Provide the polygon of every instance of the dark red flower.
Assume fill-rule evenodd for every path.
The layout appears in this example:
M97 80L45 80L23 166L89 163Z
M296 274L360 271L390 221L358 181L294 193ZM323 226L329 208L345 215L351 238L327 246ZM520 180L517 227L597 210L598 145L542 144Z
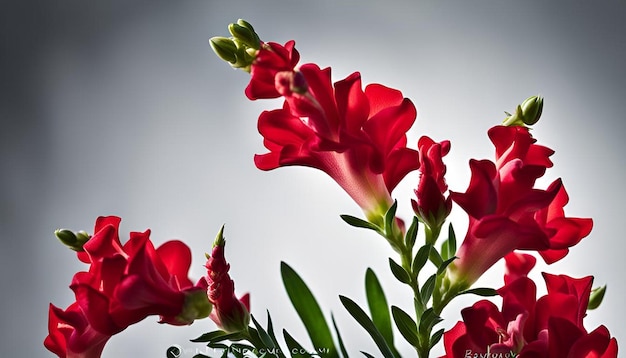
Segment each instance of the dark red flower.
M213 310L209 317L215 322L218 327L227 332L238 332L247 329L250 318L249 309L250 311L249 293L237 299L234 292L234 283L228 273L230 266L227 262L224 254L225 242L222 228L218 234L211 253L206 264L207 272L206 280L208 284L208 294L209 300L213 305Z
M534 188L535 182L552 164L549 158L553 150L536 144L526 127L510 127L496 126L489 131L489 135L496 148L496 162L470 160L470 167L472 174L469 186L465 193L451 193L452 200L459 204L469 215L469 227L465 238L456 255L460 258L449 267L450 279L468 287L490 267L501 258L516 249L539 251L546 262L551 263L560 259L566 255L568 248L576 244L591 231L592 220L564 217L563 207L567 202L567 195L560 180L555 181L545 190Z
M278 92L285 97L284 108L262 113L258 123L259 132L264 136L264 144L271 152L254 157L258 169L269 170L283 166L294 165L307 166L319 169L327 173L350 195L365 212L368 217L376 217L385 212L392 203L390 193L405 175L419 166L418 153L406 147L406 133L415 121L416 110L411 101L403 97L401 92L378 84L368 85L363 91L360 74L355 73L333 85L329 68L323 70L313 64L305 64L296 71L278 72L275 83Z
M80 308L77 303L73 303L65 311L51 304L49 310L49 320L48 325L49 333L44 342L44 346L59 357L76 358L87 358L100 357L106 343L110 337L110 335L103 334L93 329Z
M526 275L534 263L525 255L512 254L507 257L507 273L509 281L498 291L503 300L501 312L491 302L483 300L462 311L463 321L458 322L452 329L444 334L445 357L463 357L484 354L488 351L492 353L515 353L519 358L556 357L599 357L610 358L617 357L617 340L611 337L606 327L600 326L590 333L584 328L583 321L587 308L593 279L591 276L577 279L562 275L557 276L543 273L548 293L536 300L536 285Z
M118 233L121 218L109 216L97 218L93 237L83 245L84 251L79 253L79 258L90 265L89 270L76 273L70 287L75 292L76 302L65 313L57 309L51 309L51 329L48 341L59 342L59 331L65 337L73 338L72 344L76 346L88 345L82 339L90 340L95 337L109 337L142 320L150 315L159 315L162 323L178 325L190 324L195 319L208 316L211 307L206 296L206 283L203 279L195 286L187 276L191 261L191 252L185 244L179 241L169 241L155 249L149 238L150 231L131 233L128 241L122 246ZM68 336L68 328L64 326L53 330L54 322L64 322L73 329Z
M275 77L278 72L287 71L293 71L301 56L295 48L295 41L292 40L287 42L284 46L273 42L262 43L260 48L251 67L251 80L245 91L246 96L251 100L261 99L276 98L281 96L275 86Z
M450 197L445 197L444 195L448 188L444 178L446 171L446 167L442 159L450 150L450 142L446 140L439 143L435 142L427 136L422 136L418 142L418 146L420 166L419 165L420 176L417 189L415 191L417 200L412 200L413 209L417 217L423 222L432 230L438 231L451 211L452 207L452 202Z

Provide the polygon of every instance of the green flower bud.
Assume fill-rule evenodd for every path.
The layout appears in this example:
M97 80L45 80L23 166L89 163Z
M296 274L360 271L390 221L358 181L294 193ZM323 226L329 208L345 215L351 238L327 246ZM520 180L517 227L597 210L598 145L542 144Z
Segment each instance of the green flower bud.
M228 38L222 37L214 37L209 40L210 45L213 50L220 58L229 63L233 64L237 63L237 58L236 54L238 50L237 46L234 41Z
M224 227L226 226L222 225L213 243L212 247L221 246L223 246L225 242L224 235L223 237ZM209 258L209 255L207 255L207 258Z
M506 112L507 116L503 121L503 125L510 126L527 126L534 125L540 118L542 113L543 105L543 98L538 96L533 96L526 99L522 104L517 106L515 113L513 114Z
M80 252L84 251L83 246L90 238L90 235L84 231L80 231L75 233L70 230L66 229L57 229L54 233L57 238L65 245L71 249L75 251Z
M233 23L228 26L229 31L234 38L235 42L239 42L247 47L255 49L259 49L260 45L260 41L254 32L247 28L237 24Z
M71 231L67 229L59 229L54 231L54 233L57 238L65 245L71 247L75 245L77 241L75 234Z
M524 101L521 105L522 117L523 122L527 125L534 125L540 118L542 113L543 105L543 98L538 96L532 96Z
M176 318L177 321L184 324L191 324L194 320L208 317L211 312L213 307L208 298L206 291L202 290L195 290L186 293L185 298L184 306L181 313Z
M606 290L607 286L605 284L604 286L595 288L591 291L587 309L589 310L593 310L599 307L603 300Z

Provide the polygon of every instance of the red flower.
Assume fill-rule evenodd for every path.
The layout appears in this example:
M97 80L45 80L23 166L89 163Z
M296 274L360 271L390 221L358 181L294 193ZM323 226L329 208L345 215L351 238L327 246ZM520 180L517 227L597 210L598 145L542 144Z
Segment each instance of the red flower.
M452 264L449 271L452 280L468 287L490 267L501 258L516 249L539 251L548 264L560 259L566 255L568 247L572 247L591 232L592 220L564 217L563 207L567 202L567 196L560 180L555 180L546 190L534 189L535 181L544 174L546 169L552 166L549 156L554 152L550 149L536 144L526 127L510 127L496 126L489 131L489 135L496 148L496 162L470 160L472 176L466 193L451 193L452 200L458 203L469 215L469 227L464 241L456 255L460 258Z
M498 291L503 300L501 313L492 302L483 300L462 311L463 322L459 322L449 331L444 334L445 357L461 357L485 354L488 350L492 353L516 353L519 358L544 357L617 357L617 340L611 337L606 327L601 326L588 333L583 324L583 319L586 313L593 277L577 279L562 275L557 276L544 273L548 294L536 300L536 285L525 274L533 267L528 256L511 255L507 257L507 275L517 277Z
M50 334L46 338L44 342L44 346L59 357L78 358L100 357L106 343L111 336L100 333L92 328L77 303L73 303L64 311L51 304L49 310L49 321L48 326Z
M273 82L277 91L287 99L282 109L261 113L258 124L259 131L263 136L265 145L271 152L255 156L255 163L261 170L270 170L278 167L292 165L308 166L322 170L332 177L356 202L365 212L368 217L376 217L387 210L392 203L390 193L405 175L419 166L418 153L406 147L406 132L413 125L417 112L411 101L403 97L401 92L374 83L362 90L360 74L355 73L332 85L329 67L323 70L313 64L305 64L297 71L278 72Z
M245 91L246 96L251 100L273 98L282 96L277 90L274 83L276 74L283 71L293 71L301 56L295 48L295 41L292 40L287 42L284 46L271 42L261 44L261 48L257 53L251 69L251 80Z
M444 196L448 188L444 178L446 171L446 167L442 159L450 150L450 142L446 140L439 143L434 142L431 138L424 136L419 139L418 144L420 167L419 165L420 176L418 186L415 192L417 200L412 200L412 204L415 214L432 230L438 231L451 211L452 205L451 199Z
M118 229L121 218L115 217L99 217L96 222L94 234L83 246L84 252L79 253L79 258L90 265L89 270L75 275L70 286L75 293L76 301L66 313L57 309L51 310L50 336L46 340L54 339L58 343L60 336L52 322L64 322L73 328L74 345L79 346L86 344L80 341L83 337L89 340L94 335L109 337L142 320L150 315L161 315L160 322L178 325L189 324L195 319L209 316L210 304L206 297L206 283L202 280L195 286L187 276L191 261L191 253L188 247L180 241L170 241L155 249L149 238L150 230L143 233L132 232L129 240L122 246L118 234ZM56 324L64 337L68 337L67 333L68 327Z
M227 332L238 332L247 329L250 318L249 310L250 310L249 294L246 294L239 299L237 299L234 293L234 283L228 273L230 266L225 259L224 253L225 241L223 235L223 226L218 234L211 253L206 264L207 272L206 280L208 284L208 297L214 308L209 317L215 322L218 327Z

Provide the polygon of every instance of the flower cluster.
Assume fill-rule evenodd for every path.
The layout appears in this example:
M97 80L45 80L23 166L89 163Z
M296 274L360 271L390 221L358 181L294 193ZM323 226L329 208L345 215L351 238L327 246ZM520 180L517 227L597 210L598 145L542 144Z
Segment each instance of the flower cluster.
M617 340L611 337L606 326L600 326L589 333L582 323L588 308L593 278L589 276L577 279L564 275L543 274L547 289L547 294L537 299L536 294L537 289L535 283L526 276L535 263L535 258L529 255L512 253L506 256L507 272L504 286L497 291L503 299L501 311L490 301L482 300L461 311L462 319L452 329L444 334L444 341L447 357L484 356L488 351L493 356L503 356L508 355L522 358L529 357L538 358L561 357L617 357Z
M554 180L545 190L535 185L551 166L553 150L537 143L528 126L536 124L543 111L543 98L534 95L526 100L500 124L488 130L488 135L495 148L495 160L470 160L471 178L466 192L449 190L445 177L447 169L443 159L451 151L451 143L422 136L413 150L407 144L407 133L416 120L417 111L413 103L398 90L378 84L363 85L358 71L333 83L330 68L321 68L313 63L299 64L300 56L293 41L282 44L262 41L249 23L241 20L229 26L231 38L219 37L209 41L218 56L251 75L245 93L249 100L283 98L282 107L260 113L257 126L267 152L253 157L256 167L265 171L287 166L307 166L327 173L362 209L365 218L341 215L349 225L374 231L387 241L400 259L389 258L391 273L413 294L411 313L389 303L373 270L367 269L365 284L369 314L350 298L339 296L343 306L371 337L385 358L400 357L393 335L397 330L420 358L426 358L443 337L446 357L617 357L617 341L603 325L589 332L582 322L588 310L598 307L605 289L592 290L593 276L580 278L544 273L547 295L537 298L537 286L528 276L537 258L517 251L536 252L548 265L565 258L571 248L592 232L592 219L566 216L564 210L569 198L561 179ZM192 251L181 241L168 241L156 249L149 238L150 232L133 232L123 246L118 235L119 217L102 217L97 219L93 236L61 229L56 237L78 253L78 259L89 265L89 270L75 274L71 287L77 300L64 310L50 305L49 334L43 344L60 357L100 357L108 338L150 315L159 315L161 324L186 325L200 318L210 317L218 328L193 340L238 356L284 356L283 352L308 352L285 328L281 331L289 350L281 350L268 312L266 329L250 313L249 294L237 298L225 256L223 228L218 233L206 263L207 275L194 284L188 277ZM349 355L333 317L334 336L312 292L289 265L281 263L281 273L287 294L307 331L314 349L332 358ZM435 329L444 308L458 295L502 296L502 309L484 298L461 311L461 320L449 331ZM410 172L419 171L413 199L406 200L415 211L410 225L396 215L398 200L393 197L393 190ZM466 212L470 223L458 249L452 223L439 249L435 246L454 204ZM473 288L474 283L502 258L507 264L502 288ZM424 243L417 246L418 226L424 226ZM426 269L432 270L424 281Z
M210 261L208 265L208 278L202 278L195 284L187 277L192 257L190 249L181 241L167 241L156 249L149 238L151 231L131 232L129 241L122 245L118 232L121 218L113 216L97 218L93 236L89 237L84 233L75 234L68 230L59 230L56 235L65 243L77 242L72 238L83 237L82 246L70 245L77 253L79 260L89 265L89 270L76 273L70 286L77 299L65 311L51 304L49 314L49 334L44 343L49 350L61 357L99 357L107 341L115 334L151 315L160 315L160 322L172 325L187 325L198 319L209 316L213 303L223 311L221 302L213 302L209 297L215 290ZM222 254L221 261L226 265Z

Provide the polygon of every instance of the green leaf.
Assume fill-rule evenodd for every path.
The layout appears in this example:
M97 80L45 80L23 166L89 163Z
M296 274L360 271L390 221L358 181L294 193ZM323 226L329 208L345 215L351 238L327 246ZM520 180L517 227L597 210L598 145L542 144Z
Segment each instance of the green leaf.
M241 336L241 332L229 333L219 330L214 331L202 334L200 337L190 340L192 342L218 342L226 340L234 339Z
M390 314L387 301L383 290L378 279L372 269L368 268L366 272L365 283L366 294L371 317L374 324L381 333L387 342L389 346L393 346L393 333Z
M445 330L444 328L443 328L439 330L432 335L429 342L430 347L432 348L439 342L443 335Z
M392 306L391 309L394 320L396 325L398 329L402 335L411 345L415 347L419 346L419 339L417 335L417 325L415 321L405 312L396 306Z
M443 259L446 260L451 258L455 255L457 243L456 242L456 238L452 224L451 222L449 225L448 236L447 240L444 241L442 245L441 254Z
M433 248L429 253L429 257L431 261L438 269L443 263L443 259L437 250Z
M345 215L340 215L340 217L348 224L354 227L360 228L364 228L368 229L373 230L379 233L381 232L381 228L374 224L362 219L353 216L343 214Z
M412 250L416 240L418 231L418 227L419 223L418 219L415 215L412 222L407 231L405 238L405 243L406 247L410 250Z
M260 339L264 346L264 348L273 348L275 347L274 342L268 333L263 328L254 317L254 315L251 315L251 318L256 329L258 333ZM260 348L262 347L257 347Z
M414 258L412 265L412 270L414 275L415 275L419 274L420 270L424 267L429 257L432 246L428 244L426 244L419 249Z
M331 320L336 333L339 347L343 358L349 358L349 356L346 349L339 331L335 320L333 315L331 313Z
M287 331L283 329L283 334L284 338L289 350L291 357L312 357L312 355L308 353L308 350L304 349L302 345L297 342Z
M587 308L589 310L593 310L599 307L603 300L607 287L605 284L604 286L598 287L593 289L590 294L590 297Z
M433 292L435 287L436 279L437 275L433 274L426 280L422 287L420 291L420 295L423 303L427 303L432 295Z
M409 275L404 269L391 258L389 258L389 260L390 268L395 278L399 280L399 281L403 283L408 284L412 281Z
M435 313L432 307L424 311L424 312L421 317L419 324L419 331L421 332L426 331L432 329L433 326L442 321L442 319L437 315Z
M390 236L388 237L393 237L393 232L392 232L395 222L395 216L397 209L397 200L394 200L394 202L390 208L388 210L385 215L385 232Z
M288 295L292 303L304 325L314 347L327 348L330 349L326 357L338 357L338 354L331 333L321 309L309 288L295 271L288 265L284 262L281 262L281 273L284 285Z
M455 256L452 257L446 260L438 267L437 274L439 275L443 273L450 264L451 263L458 258Z
M352 316L369 334L385 358L394 358L394 355L382 335L368 316L354 301L344 296L339 296L341 302L346 309Z
M459 295L464 294L474 294L483 297L489 297L496 296L499 294L498 293L495 289L491 288L473 288L475 289L471 289L460 292Z

